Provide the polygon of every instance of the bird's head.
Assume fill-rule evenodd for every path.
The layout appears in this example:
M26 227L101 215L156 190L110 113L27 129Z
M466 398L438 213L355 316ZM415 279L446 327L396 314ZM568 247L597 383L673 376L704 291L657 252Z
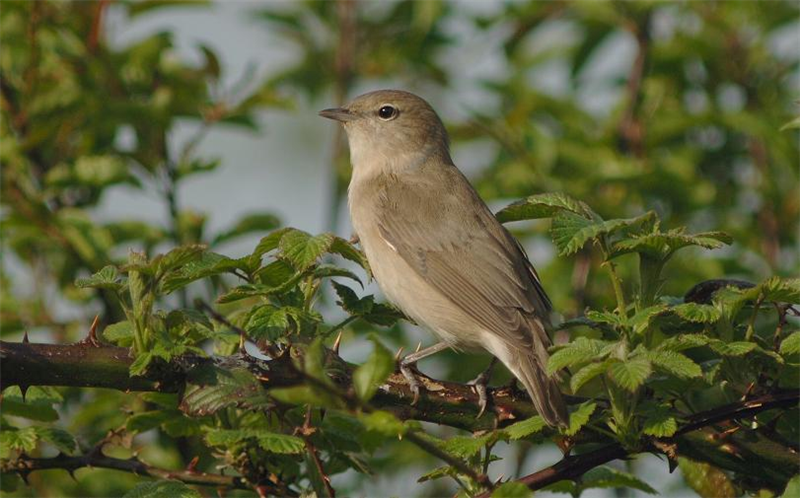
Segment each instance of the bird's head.
M343 107L319 111L321 116L341 122L346 130L350 146L351 160L355 169L377 167L395 169L399 167L411 167L433 154L443 154L449 159L447 132L435 111L425 100L408 92L396 90L380 90L361 95Z

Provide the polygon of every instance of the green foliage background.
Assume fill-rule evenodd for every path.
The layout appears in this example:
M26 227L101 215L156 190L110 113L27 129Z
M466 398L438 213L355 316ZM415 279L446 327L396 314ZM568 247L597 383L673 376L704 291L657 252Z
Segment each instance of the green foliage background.
M498 208L520 200L499 214L528 246L550 257L533 258L547 290L565 320L550 368L571 370L564 390L608 403L586 402L573 415L591 441L617 441L634 450L642 436L671 437L683 416L737 400L745 393L797 386L797 322L790 319L772 339L779 319L770 303L798 302L798 288L797 277L800 208L797 100L799 54L776 50L784 40L797 40L797 2L512 2L489 9L467 9L453 1L241 3L241 9L268 32L294 45L298 55L284 70L226 88L221 62L212 49L198 45L199 63L178 58L171 32L153 33L122 47L109 43L104 19L112 9L128 23L172 9L210 9L194 2L2 2L0 9L2 257L0 308L3 340L19 341L23 330L46 331L54 344L82 339L96 314L104 340L135 349L134 375L186 353L232 355L239 347L239 334L196 309L196 298L208 302L263 347L294 345L304 353L306 373L317 371L314 349L343 329L345 342L362 341L374 330L379 339L355 381L355 396L366 404L392 369L384 344L404 344L396 313L360 292L364 261L337 225L349 176L347 150L339 131L332 146L329 228L344 238L283 228L274 213L254 212L221 232L210 232L206 214L186 209L177 194L182 181L215 170L218 160L197 153L208 131L222 126L253 133L265 111L304 112L342 102L364 90L396 85L427 96L436 109L457 106L460 95L478 95L475 105L447 120L455 153L480 149L489 161L471 177L484 198ZM225 405L206 416L180 410L176 396L70 388L30 388L24 401L17 386L3 391L2 457L81 452L123 427L104 447L107 454L128 458L134 447L143 460L164 468L184 468L195 455L204 471L223 463L246 477L266 468L298 491L326 492L291 427L301 423L305 404L330 408L314 440L329 475L357 469L335 482L344 495L356 494L372 471L379 475L426 462L425 495L474 494L480 485L451 467L434 470L441 463L396 435L410 429L382 412L353 411L321 392L258 393L248 409ZM688 486L704 496L762 490L777 495L796 471L741 440L753 467L775 466L775 475L759 476L716 454L699 463L685 457L678 461ZM112 471L84 469L75 482L59 470L30 474L28 487L11 474L2 475L8 496L116 496L133 490L142 478ZM432 441L476 468L489 465L492 446L503 440L532 452L544 429L534 420L473 438L450 429L426 428ZM144 222L134 211L124 220L98 223L94 208L119 185L132 185L164 199L163 222ZM503 39L494 63L503 69L491 78L470 78L453 23ZM684 303L681 296L699 281L721 277L765 282L752 290L724 290L711 304ZM609 468L598 468L579 485L563 483L556 491L578 493L585 487L619 485L647 491L647 485ZM466 381L481 371L484 357L441 353L441 378ZM602 77L608 48L622 38L635 47L625 76ZM215 252L222 244L255 234L265 237L248 255L234 260ZM765 418L782 437L797 442L798 409ZM133 496L195 496L197 491L141 485ZM197 123L195 136L176 144L174 131L183 122ZM563 86L544 90L540 78L551 73L566 75ZM300 407L278 416L269 411L275 400ZM697 440L693 457L715 453ZM71 319L51 310L68 302ZM12 279L11 265L22 268L25 279Z

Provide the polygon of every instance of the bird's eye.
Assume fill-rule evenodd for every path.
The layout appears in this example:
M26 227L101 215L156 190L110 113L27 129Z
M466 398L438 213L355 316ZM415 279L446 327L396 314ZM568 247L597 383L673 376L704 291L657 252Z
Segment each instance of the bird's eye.
M388 120L392 119L397 116L398 112L396 108L390 105L384 105L378 110L378 114L380 118L384 120Z

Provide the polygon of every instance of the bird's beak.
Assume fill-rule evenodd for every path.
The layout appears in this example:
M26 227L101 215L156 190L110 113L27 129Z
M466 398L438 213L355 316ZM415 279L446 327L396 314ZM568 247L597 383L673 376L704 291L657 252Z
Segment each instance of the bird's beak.
M331 109L326 109L319 112L320 116L345 123L352 120L356 118L356 115L352 113L347 109L343 108L329 108Z

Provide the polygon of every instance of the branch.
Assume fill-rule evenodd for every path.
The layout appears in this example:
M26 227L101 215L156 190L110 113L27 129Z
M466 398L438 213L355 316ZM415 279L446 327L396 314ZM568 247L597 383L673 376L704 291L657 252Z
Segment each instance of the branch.
M108 457L97 448L87 454L76 456L69 456L62 453L52 458L35 458L22 454L17 459L0 461L0 473L16 473L25 480L31 472L40 470L61 469L73 474L75 470L86 467L101 468L123 471L156 478L178 480L188 484L243 489L252 489L243 478L236 476L227 476L196 471L192 468L174 471L151 466L134 457L127 459Z
M62 345L0 342L0 388L17 385L24 391L30 386L95 387L116 389L122 391L145 391L178 392L185 382L186 376L198 367L212 363L224 368L245 367L257 375L265 389L301 385L306 381L296 370L289 355L283 355L266 361L251 356L205 357L187 355L174 358L169 364L161 364L145 377L129 377L129 369L133 359L126 348L107 346L96 347L88 343ZM536 412L525 393L509 386L488 389L493 409L478 418L479 407L478 396L471 385L436 380L421 374L417 376L425 388L417 404L412 406L413 394L405 378L396 372L384 383L371 401L372 407L391 412L400 419L426 421L471 431L488 430L533 416ZM336 383L344 389L350 389L354 367L329 350L328 361L338 367L330 369Z
M658 451L664 453L663 448L674 447L677 439L693 431L725 421L749 417L768 410L796 406L800 400L800 390L791 390L766 395L695 414L689 417L689 422L680 427L673 438L642 441L642 448L638 451L630 451L615 443L587 453L567 457L551 466L516 480L532 490L537 490L562 480L575 480L591 469L618 459L625 459L643 451ZM491 493L485 492L476 498L489 498ZM671 458L675 456L667 454Z

